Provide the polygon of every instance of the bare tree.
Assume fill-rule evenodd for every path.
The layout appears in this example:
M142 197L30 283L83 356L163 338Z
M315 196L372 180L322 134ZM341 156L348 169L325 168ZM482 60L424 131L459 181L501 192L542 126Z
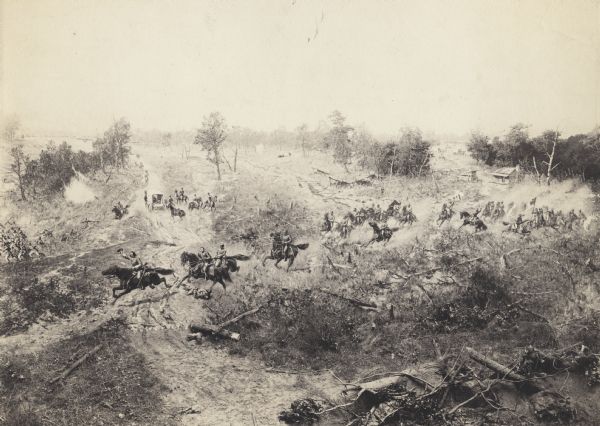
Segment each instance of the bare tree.
M11 155L13 159L11 166L11 170L16 177L21 196L21 200L26 201L25 190L25 176L27 165L29 160L23 150L23 146L24 145L20 144L11 148Z
M201 145L202 149L207 151L207 159L216 166L218 176L218 180L221 180L220 164L223 163L222 146L227 137L227 127L224 117L218 112L213 112L208 116L204 117L202 128L198 129L197 134L193 143Z
M544 153L547 158L547 162L546 160L542 162L546 167L546 184L550 185L551 180L552 176L552 171L558 167L561 163L554 164L557 143L561 134L557 131L548 130L544 132L541 138L542 145L542 149Z

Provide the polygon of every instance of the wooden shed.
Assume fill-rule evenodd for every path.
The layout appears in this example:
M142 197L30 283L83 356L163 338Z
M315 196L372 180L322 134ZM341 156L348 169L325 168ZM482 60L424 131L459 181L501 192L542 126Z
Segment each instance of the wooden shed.
M492 172L492 176L494 177L494 182L501 184L508 184L513 182L517 180L518 176L518 167L503 167Z

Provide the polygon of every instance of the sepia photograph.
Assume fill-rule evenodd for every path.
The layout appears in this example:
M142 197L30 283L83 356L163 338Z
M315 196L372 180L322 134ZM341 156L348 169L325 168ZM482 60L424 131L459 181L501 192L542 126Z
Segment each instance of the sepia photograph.
M296 425L371 426L600 425L600 0L0 0L0 426L239 426Z

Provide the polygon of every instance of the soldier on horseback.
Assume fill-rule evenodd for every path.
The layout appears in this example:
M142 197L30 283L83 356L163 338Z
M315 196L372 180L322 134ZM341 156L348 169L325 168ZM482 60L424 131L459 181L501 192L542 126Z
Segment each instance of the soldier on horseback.
M124 258L130 261L131 263L132 270L134 273L128 281L126 287L128 287L132 279L137 279L137 286L141 288L142 286L142 281L143 275L145 271L145 265L133 250L129 254L129 255L124 252L122 248L119 248L117 252Z
M282 251L282 255L285 257L287 254L289 247L292 242L292 237L290 236L288 231L286 230L282 236L281 239Z
M211 263L212 259L212 257L208 251L203 247L201 247L198 256L201 262L202 267L202 271L205 276L205 279L208 280L208 269Z
M215 264L215 268L221 268L225 263L225 259L227 255L227 252L224 244L221 244L219 249L217 250L215 258L216 260Z

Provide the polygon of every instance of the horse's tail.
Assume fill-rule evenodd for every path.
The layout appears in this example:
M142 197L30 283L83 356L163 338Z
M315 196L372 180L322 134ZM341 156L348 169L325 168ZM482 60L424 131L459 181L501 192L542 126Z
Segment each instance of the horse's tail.
M300 244L297 244L296 247L300 250L304 250L308 248L309 247L309 243L304 243Z

